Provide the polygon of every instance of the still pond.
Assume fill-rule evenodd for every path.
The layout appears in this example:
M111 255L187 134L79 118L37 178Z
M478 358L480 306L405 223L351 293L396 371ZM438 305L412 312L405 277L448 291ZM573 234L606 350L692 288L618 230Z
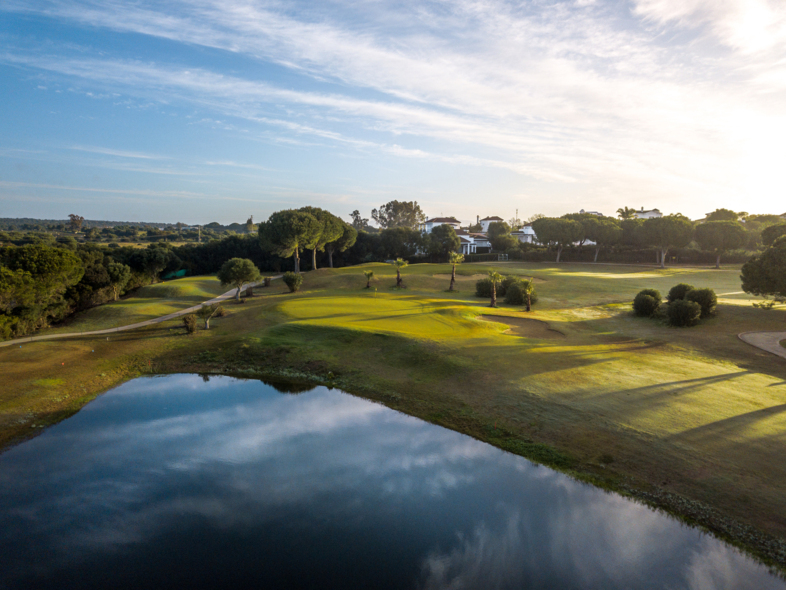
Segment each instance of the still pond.
M0 456L0 588L198 588L605 589L785 589L786 585L762 566L718 540L632 501L571 480L566 476L457 433L396 412L378 404L322 387L284 392L257 381L189 375L137 379L104 394L75 415Z

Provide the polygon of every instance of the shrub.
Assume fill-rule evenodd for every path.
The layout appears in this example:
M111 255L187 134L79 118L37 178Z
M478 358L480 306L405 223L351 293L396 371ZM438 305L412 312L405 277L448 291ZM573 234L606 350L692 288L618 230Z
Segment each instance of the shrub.
M192 334L196 332L197 328L197 320L196 315L192 313L193 314L188 314L182 317L182 321L185 327L188 334Z
M526 290L523 288L526 281L518 280L509 284L507 288L504 300L505 304L518 305L525 305L527 300ZM533 289L530 294L530 302L533 306L537 301L537 294L533 287Z
M492 284L490 278L482 278L476 282L476 296L483 298L491 298Z
M501 282L497 283L496 290L497 297L506 297L508 287L513 284L522 281L520 277L509 275L503 277ZM489 278L484 278L477 281L476 286L476 296L486 298L491 298L491 282Z
M688 292L694 289L692 285L681 283L671 288L668 294L667 299L668 303L673 303L675 301L685 299Z
M669 322L672 326L683 327L693 326L697 324L701 315L701 307L698 303L685 299L679 299L668 306L668 314Z
M303 278L300 274L292 272L286 272L283 276L283 281L288 287L291 292L295 292L299 289L303 282Z
M701 318L706 318L715 313L717 302L717 297L713 289L706 288L701 289L694 289L687 293L685 299L689 301L694 302L700 306L701 310Z
M509 287L514 284L520 283L522 279L518 276L506 275L501 282L497 287L497 291L498 295L502 297L506 296Z
M633 304L634 311L637 316L646 317L652 317L657 311L661 302L661 298L660 294L657 290L649 289L645 289L638 293L634 299Z

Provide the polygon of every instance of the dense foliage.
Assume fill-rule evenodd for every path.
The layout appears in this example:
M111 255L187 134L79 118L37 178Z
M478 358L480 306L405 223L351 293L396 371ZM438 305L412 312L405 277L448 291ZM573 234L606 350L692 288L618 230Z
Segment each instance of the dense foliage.
M238 258L231 258L224 263L217 274L217 277L222 285L235 287L237 290L235 299L239 299L241 290L244 284L255 282L259 280L260 276L259 271L252 261L248 259Z
M292 272L286 272L283 276L283 280L291 292L297 292L302 284L303 278L301 274Z
M633 302L633 310L636 315L642 317L651 317L656 314L662 301L659 291L652 289L644 289L637 294Z
M668 303L673 303L675 301L685 299L686 294L690 291L694 289L695 286L684 283L679 283L670 289L667 298Z
M707 318L715 313L717 305L717 297L713 289L706 288L696 289L688 291L685 297L685 301L691 301L698 304L701 309L700 318Z
M775 243L762 254L754 257L743 266L741 277L743 290L751 294L773 298L781 301L786 300L786 235L775 240Z
M157 280L159 273L168 268L179 268L180 259L164 244L155 244L146 249L120 248L113 249L93 244L78 244L66 247L39 244L18 247L12 246L0 249L0 337L21 336L65 318L68 314L116 299L124 292Z
M538 302L538 296L534 286L534 282L530 279L526 280L518 278L516 280L509 283L505 290L504 301L506 304L517 305L526 305L529 299L530 306Z
M667 313L670 325L678 327L689 327L697 324L701 315L701 307L698 303L683 299L671 303L668 307Z

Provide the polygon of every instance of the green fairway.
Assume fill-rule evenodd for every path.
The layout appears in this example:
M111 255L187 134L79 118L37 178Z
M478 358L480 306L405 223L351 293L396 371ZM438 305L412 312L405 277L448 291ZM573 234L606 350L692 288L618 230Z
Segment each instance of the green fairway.
M30 423L50 423L75 410L106 387L145 371L215 372L249 376L286 375L325 382L556 466L563 467L615 489L643 490L662 505L752 547L753 542L724 521L672 498L713 506L719 514L783 538L786 533L786 465L781 459L786 445L786 361L740 341L740 332L786 329L786 309L754 309L751 296L740 292L739 269L680 268L664 270L637 266L499 263L459 265L455 292L449 292L449 265L413 265L403 269L405 289L395 289L395 270L391 265L375 264L305 273L302 291L291 295L278 280L242 305L227 303L228 316L213 320L210 330L187 337L176 321L114 337L111 342L90 339L39 343L0 350L0 369L7 378L0 387L0 417L4 442L32 433ZM71 324L89 329L130 323L192 305L224 291L214 278L194 278L150 286L124 301L85 312ZM664 319L637 318L631 313L630 301L642 288L656 288L664 295L679 282L715 289L719 296L718 315L688 329L669 328ZM490 269L535 278L539 301L532 313L501 303L495 311L474 295L475 281ZM376 272L371 289L365 289L364 269Z
M215 276L201 276L184 278L142 287L127 297L117 301L86 310L60 325L38 333L42 334L99 330L117 327L155 318L195 305L228 291L229 287L222 287Z

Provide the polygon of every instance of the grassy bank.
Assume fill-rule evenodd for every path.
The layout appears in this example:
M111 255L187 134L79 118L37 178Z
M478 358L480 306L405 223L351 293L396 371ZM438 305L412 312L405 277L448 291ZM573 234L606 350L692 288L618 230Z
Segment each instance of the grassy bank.
M23 439L76 410L108 387L145 372L213 372L252 377L288 376L327 383L573 473L592 482L645 499L710 528L783 565L786 561L780 540L786 537L786 467L781 460L786 436L786 361L740 342L738 332L786 328L786 311L753 309L748 296L740 292L739 269L656 269L622 266L497 263L500 272L535 276L540 299L532 315L504 305L493 311L474 296L474 279L491 265L462 265L456 293L448 293L448 265L417 265L404 270L406 290L394 290L395 271L386 264L307 273L301 293L287 294L280 282L242 305L228 304L229 315L189 338L175 321L109 338L79 338L0 349L0 445ZM690 329L673 329L658 321L632 317L629 302L642 287L666 290L680 281L716 289L720 300L718 316ZM109 320L132 324L144 313L145 297L135 297L115 307L134 311ZM99 326L109 307L74 321ZM201 279L205 300L221 290L214 279ZM362 270L373 269L378 278L367 291ZM181 280L151 288L181 289Z

